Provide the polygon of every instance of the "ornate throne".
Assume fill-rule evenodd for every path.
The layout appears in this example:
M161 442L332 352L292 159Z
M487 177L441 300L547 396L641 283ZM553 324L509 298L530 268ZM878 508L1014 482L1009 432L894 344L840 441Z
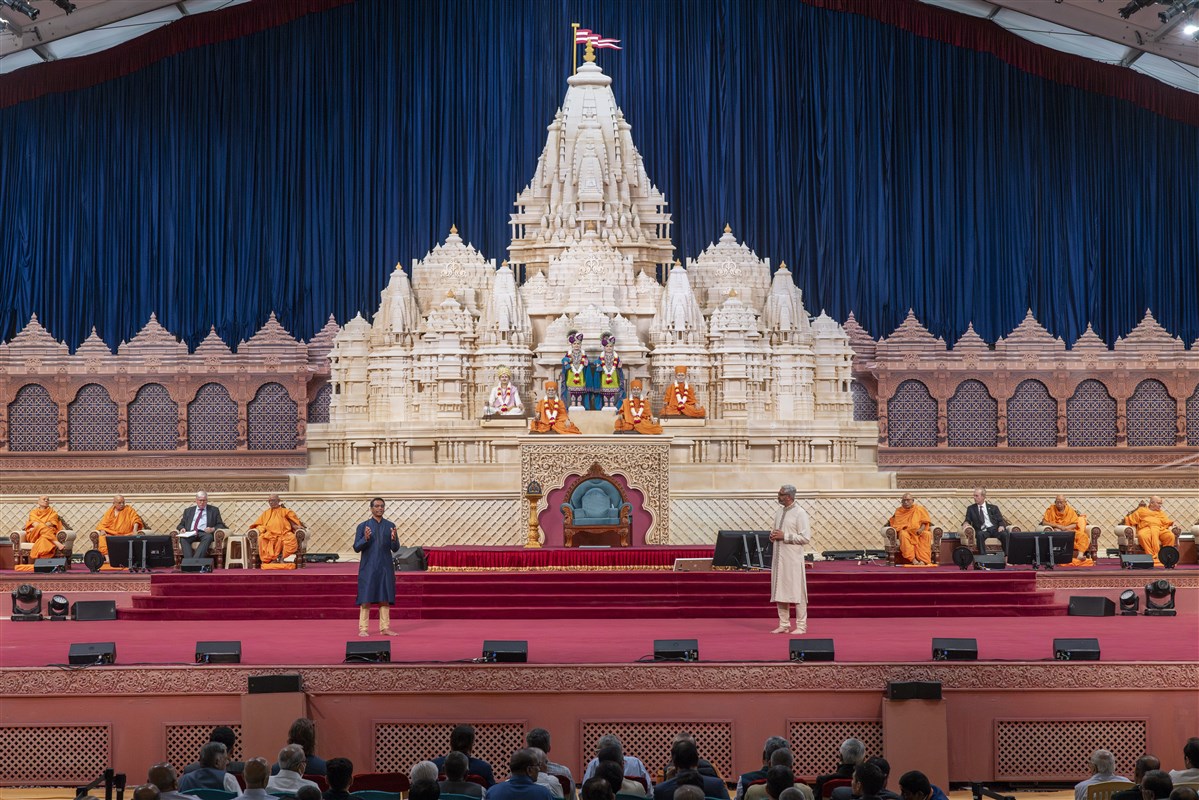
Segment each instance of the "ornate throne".
M607 544L618 539L619 546L626 547L631 544L632 525L631 520L632 506L623 488L609 477L597 463L567 487L567 502L560 504L564 522L564 543L567 548L584 544Z

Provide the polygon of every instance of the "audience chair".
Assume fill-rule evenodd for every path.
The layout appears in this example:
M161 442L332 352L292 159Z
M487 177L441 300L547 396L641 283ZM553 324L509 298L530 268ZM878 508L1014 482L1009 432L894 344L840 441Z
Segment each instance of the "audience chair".
M487 785L486 779L482 776L475 774L466 774L465 780L476 784L486 789Z
M220 789L204 788L196 788L183 793L184 794L198 798L198 800L229 800L237 796L235 793Z
M1130 788L1134 784L1130 781L1109 781L1089 785L1086 788L1086 800L1109 800L1114 793Z
M383 791L377 790L358 790L350 792L350 796L362 800L401 800L401 794L394 792ZM441 797L454 796L452 795L439 795Z
M25 534L23 530L10 532L9 536L12 546L14 565L30 564L30 554L32 550L33 544L24 540ZM57 533L57 540L63 547L57 555L67 559L67 567L70 568L73 546L76 539L76 532L70 529L65 519L59 516L65 528Z
M1126 525L1121 522L1114 526L1114 532L1116 537L1118 548L1121 554L1136 555L1143 555L1144 551L1141 546L1134 526ZM1171 529L1177 539L1181 535L1182 527L1177 524Z
M250 569L261 569L258 542L258 530L250 530L245 534L248 545L247 550ZM309 533L307 528L300 528L295 531L297 543L297 550L295 554L295 564L297 569L304 569L307 550L307 542Z
M570 798L571 783L570 780L563 775L557 774L552 775L557 779L562 789L564 798Z
M638 775L626 775L623 777L627 780L635 781L648 791L648 784L644 776Z
M823 782L821 796L822 800L828 800L831 796L834 789L841 787L850 787L853 780L846 778L834 778Z
M409 777L403 773L363 773L354 775L351 786L355 794L361 791L378 791L399 794L406 794L410 787Z
M882 533L884 548L886 552L888 564L892 566L896 566L899 555L899 547L898 532L892 527L887 525L882 527ZM931 557L933 564L939 564L939 553L941 541L944 531L943 526L933 525L931 528L932 534Z
M208 556L214 559L214 569L222 569L224 561L224 543L228 532L224 529L215 529L213 541L210 546ZM182 546L179 541L177 530L170 533L171 538L172 550L174 556L176 569L181 568L183 557Z
M328 791L329 787L326 775L310 774L303 774L303 779L313 782L321 789L322 793Z

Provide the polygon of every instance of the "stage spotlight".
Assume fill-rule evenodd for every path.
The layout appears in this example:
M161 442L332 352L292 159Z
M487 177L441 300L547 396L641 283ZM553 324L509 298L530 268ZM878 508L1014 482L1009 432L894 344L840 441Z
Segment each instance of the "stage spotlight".
M1126 20L1138 11L1153 4L1157 0L1132 0L1128 4L1117 10L1120 17Z
M1161 579L1147 583L1145 587L1146 603L1145 616L1176 616L1175 603L1175 588L1167 579Z
M76 10L76 5L68 0L53 0L54 4L61 9L68 15Z
M974 560L974 556L971 550L967 547L958 547L952 551L952 561L962 570L966 570L970 567Z
M43 619L42 608L42 591L29 584L23 584L11 592L12 604L11 621L39 621Z
M32 6L27 0L0 0L0 5L6 6L26 16L31 20L36 21L40 11Z
M1179 562L1180 556L1178 549L1172 546L1164 546L1159 549L1158 559L1162 564L1165 569L1172 569Z
M68 616L70 608L68 600L65 596L56 594L50 600L47 607L50 620L55 621L65 621Z
M1120 614L1123 616L1136 616L1139 612L1140 600L1139 596L1135 591L1130 589L1121 593L1119 597Z

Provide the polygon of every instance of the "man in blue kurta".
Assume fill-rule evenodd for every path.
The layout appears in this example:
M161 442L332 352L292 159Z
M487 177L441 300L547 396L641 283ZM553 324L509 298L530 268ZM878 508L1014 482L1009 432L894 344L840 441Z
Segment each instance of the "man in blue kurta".
M385 503L382 498L374 498L371 502L371 518L361 523L357 528L353 545L354 552L360 553L357 601L360 607L359 635L364 637L368 635L370 604L379 604L380 635L397 635L390 628L390 606L395 600L395 575L392 554L400 548L395 524L383 518Z

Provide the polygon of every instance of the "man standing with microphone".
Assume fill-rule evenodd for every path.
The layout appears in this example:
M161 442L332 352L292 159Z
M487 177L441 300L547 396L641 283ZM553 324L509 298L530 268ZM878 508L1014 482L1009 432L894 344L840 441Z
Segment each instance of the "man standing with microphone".
M392 553L397 552L400 546L395 524L383 517L385 501L377 497L370 500L371 518L361 523L357 528L353 545L354 552L360 553L357 602L360 607L359 634L362 638L368 636L370 605L378 603L380 634L389 636L396 635L390 628L390 606L395 600L395 577Z
M784 485L779 490L777 498L781 507L776 514L769 538L773 545L771 584L771 600L776 603L780 624L771 633L790 633L790 606L793 602L796 607L796 625L793 633L804 634L807 628L807 601L804 546L812 540L809 515L795 502L796 488L791 485Z

